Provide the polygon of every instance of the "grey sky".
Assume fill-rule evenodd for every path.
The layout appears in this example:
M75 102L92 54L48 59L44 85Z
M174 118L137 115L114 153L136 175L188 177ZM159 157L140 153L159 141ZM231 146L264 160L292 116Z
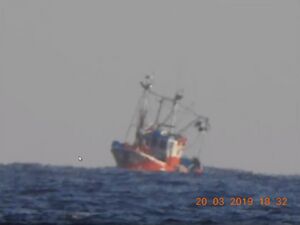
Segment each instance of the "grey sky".
M205 146L201 156L204 164L214 166L236 168L269 173L300 173L300 33L300 1L239 1L171 1L0 1L0 163L16 162L33 162L87 166L108 166L115 165L109 149L112 139L123 138L141 90L138 84L145 74L155 72L155 89L170 95L178 88L185 88L185 102L195 102L196 110L211 118L212 129L205 139ZM82 162L77 161L78 154L84 157Z

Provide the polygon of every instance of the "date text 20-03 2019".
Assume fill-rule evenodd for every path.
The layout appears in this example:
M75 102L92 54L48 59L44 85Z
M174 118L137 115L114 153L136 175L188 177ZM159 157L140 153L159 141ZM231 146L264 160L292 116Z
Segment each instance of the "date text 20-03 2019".
M225 197L221 196L221 197L216 196L211 198L201 196L196 198L195 206L199 207L203 207L210 206L216 207L229 206L235 207L240 206L252 206L256 204L263 206L271 206L286 207L288 204L288 198L286 197L276 197L264 196L257 198L249 197L234 196L236 197Z

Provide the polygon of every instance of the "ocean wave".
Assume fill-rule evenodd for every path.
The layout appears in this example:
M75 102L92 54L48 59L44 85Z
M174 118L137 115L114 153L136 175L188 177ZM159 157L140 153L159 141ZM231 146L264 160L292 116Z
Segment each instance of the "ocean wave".
M191 174L167 173L160 172L156 173L131 171L115 168L83 168L63 167L34 164L16 164L0 165L0 224L117 224L226 224L300 224L300 176L271 176L242 171L207 168L203 175L199 176ZM230 204L231 198L240 197L244 200L251 197L254 201L252 205L243 204L236 206ZM224 198L225 206L213 206L213 198ZM209 203L205 206L197 206L197 197L206 198ZM276 197L287 198L288 202L285 206L276 204ZM260 205L261 198L271 197L271 205Z

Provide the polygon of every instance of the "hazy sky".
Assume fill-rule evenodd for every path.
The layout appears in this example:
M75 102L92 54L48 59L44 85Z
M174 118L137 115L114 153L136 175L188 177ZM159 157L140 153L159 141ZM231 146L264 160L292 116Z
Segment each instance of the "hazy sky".
M196 110L211 118L212 129L205 137L204 148L201 155L203 164L217 167L236 168L269 173L300 173L300 1L251 0L189 1L0 1L0 163L19 162L35 162L64 165L87 166L110 166L115 164L109 148L113 139L123 139L141 90L138 83L146 73L155 73L155 89L166 94L171 94L181 87L185 90L185 103L194 102ZM82 155L84 161L78 162L77 155Z

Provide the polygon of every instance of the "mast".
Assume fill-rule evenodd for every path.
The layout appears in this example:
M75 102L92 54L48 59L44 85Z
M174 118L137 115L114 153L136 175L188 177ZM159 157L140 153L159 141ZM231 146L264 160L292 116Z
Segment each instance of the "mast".
M182 99L183 97L183 95L181 93L177 92L174 98L173 103L172 113L170 132L172 132L173 128L175 128L176 121L176 117L178 105L178 101Z
M159 120L162 108L162 105L164 101L164 98L161 98L159 101L159 105L158 109L154 123L154 124L156 127L159 122Z
M135 144L139 146L143 145L143 135L146 123L146 119L148 112L148 101L149 95L151 95L159 98L159 104L158 108L153 125L152 126L156 129L160 129L158 128L164 127L168 128L168 129L171 134L174 130L176 125L176 118L178 107L182 108L191 113L195 116L195 119L186 124L183 128L179 129L179 133L184 132L193 125L200 131L198 132L207 131L209 128L209 123L208 118L199 115L190 108L185 106L180 103L180 101L183 97L182 91L178 91L173 98L167 97L152 91L152 76L146 75L144 81L140 82L143 89L143 93L140 100L138 112L138 119L136 128L135 139ZM160 117L163 106L163 103L166 101L171 102L172 105L171 109L165 118L160 122Z
M145 122L148 110L148 98L149 92L152 86L152 83L151 78L148 74L145 78L145 80L141 82L140 83L143 89L143 93L142 95L140 107L139 111L138 122L136 132L136 137L135 144L139 145L138 146L142 145L142 134L145 124Z
M176 96L172 99L166 98L172 102L172 108L168 115L167 115L163 121L164 122L159 123L159 127L162 126L167 127L169 128L169 132L172 132L175 127L176 121L176 116L178 105L179 99L180 101L183 97L184 96L180 93L178 92L174 95ZM170 124L167 124L168 121L170 121Z

